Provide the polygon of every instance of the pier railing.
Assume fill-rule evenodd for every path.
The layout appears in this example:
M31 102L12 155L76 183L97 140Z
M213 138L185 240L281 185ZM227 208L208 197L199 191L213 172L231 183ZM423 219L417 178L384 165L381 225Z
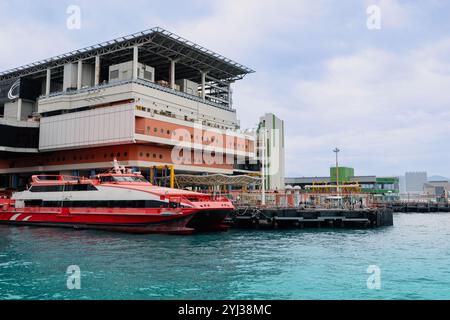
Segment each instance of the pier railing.
M339 208L348 210L364 208L377 208L376 200L372 195L366 194L348 194L341 196L334 194L297 193L272 192L265 195L265 203L263 206L261 193L257 192L234 192L227 194L219 194L230 199L237 208L247 207L258 208L289 208L308 209L312 208L331 209Z

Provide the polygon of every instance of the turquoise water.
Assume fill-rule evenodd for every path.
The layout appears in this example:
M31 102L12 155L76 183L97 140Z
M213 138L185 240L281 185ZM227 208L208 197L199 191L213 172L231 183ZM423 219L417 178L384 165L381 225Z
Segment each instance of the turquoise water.
M236 230L226 233L180 237L157 235L138 236L98 232L0 226L0 299L450 299L450 214L400 214L395 216L395 226L376 230L338 230L248 231ZM378 265L381 271L381 290L369 290L367 286L367 268L371 265ZM77 265L81 270L81 290L67 290L67 267Z

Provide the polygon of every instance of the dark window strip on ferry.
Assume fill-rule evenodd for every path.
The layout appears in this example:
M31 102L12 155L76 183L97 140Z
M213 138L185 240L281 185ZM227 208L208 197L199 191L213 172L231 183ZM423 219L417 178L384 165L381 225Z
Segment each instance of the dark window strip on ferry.
M180 204L176 203L168 203L160 201L150 200L126 201L54 201L32 200L27 200L24 204L28 207L60 208L62 207L71 208L142 208L140 209L149 208L178 208Z
M40 186L33 186L30 190L30 192L34 193L49 192L67 192L88 191L98 191L98 189L94 186L90 184L76 184L72 185L62 185Z

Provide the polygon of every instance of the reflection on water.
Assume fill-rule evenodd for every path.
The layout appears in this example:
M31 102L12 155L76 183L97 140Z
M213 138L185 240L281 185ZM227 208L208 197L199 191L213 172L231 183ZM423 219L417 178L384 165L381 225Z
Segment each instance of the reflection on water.
M426 299L437 298L450 299L450 255L450 214L416 215L395 215L395 227L372 230L335 230L250 231L234 230L228 233L209 234L184 237L157 235L129 235L90 231L0 226L0 299L381 299ZM382 289L378 291L367 290L368 265L378 265L382 271ZM66 286L66 269L73 264L81 268L81 290L68 290Z

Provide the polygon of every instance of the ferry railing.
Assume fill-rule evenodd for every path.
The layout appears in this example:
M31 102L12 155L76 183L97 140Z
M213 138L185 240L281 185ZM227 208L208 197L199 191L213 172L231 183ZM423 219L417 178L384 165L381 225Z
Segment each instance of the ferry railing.
M56 175L36 175L31 177L33 182L42 183L63 182L77 182L84 181L88 180L88 179L81 177L72 176Z

